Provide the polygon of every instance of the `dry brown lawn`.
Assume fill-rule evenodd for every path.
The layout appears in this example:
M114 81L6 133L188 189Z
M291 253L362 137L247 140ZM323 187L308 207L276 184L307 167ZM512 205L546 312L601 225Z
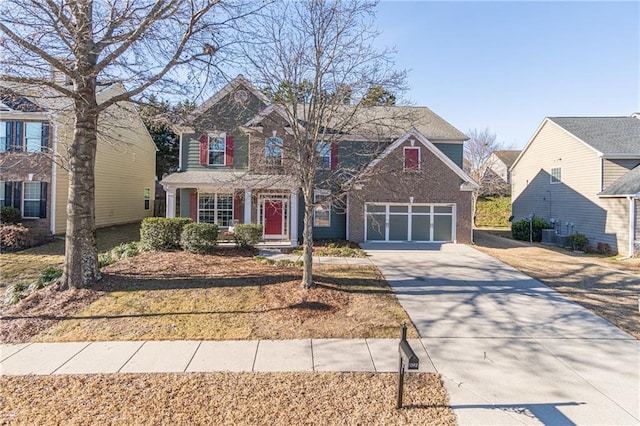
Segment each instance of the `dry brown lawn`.
M640 294L640 259L617 260L609 258L571 252L563 249L549 247L538 244L529 244L494 235L490 232L476 230L474 236L476 248L544 283L640 339L640 317L638 301Z
M54 376L0 377L0 423L10 425L84 425L88 424L111 425L394 425L456 425L455 418L439 378L434 374L406 374L403 410L395 410L396 380L394 374L352 373L289 373L269 374L247 373L207 373L203 374L131 374L76 376Z
M208 340L253 339L398 337L400 324L410 321L376 267L341 265L315 267L317 288L306 290L300 288L301 268L265 265L253 259L252 253L221 248L216 255L199 255L182 252L146 252L132 258L124 259L102 270L103 278L95 289L63 292L50 288L37 292L3 313L0 335L3 342L49 341L148 340ZM408 336L417 337L416 331L411 325Z

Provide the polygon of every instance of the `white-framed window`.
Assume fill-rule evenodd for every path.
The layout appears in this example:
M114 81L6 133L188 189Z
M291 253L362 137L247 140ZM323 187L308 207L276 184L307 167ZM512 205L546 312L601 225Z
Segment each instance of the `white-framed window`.
M0 152L22 151L27 152L41 152L45 150L48 145L49 133L49 126L48 122L36 121L26 121L12 120L10 121L0 121Z
M420 170L420 147L404 147L404 171L413 170Z
M208 165L225 165L225 147L226 149L225 140L226 142L225 134L214 136L209 136L208 153Z
M283 139L276 137L265 138L265 160L267 165L271 165L278 166L282 165Z
M198 221L202 223L214 223L221 227L227 227L232 225L233 213L233 193L198 193Z
M318 189L314 191L314 210L313 227L330 227L331 223L331 203L330 192L331 191L327 190Z
M43 130L43 122L24 122L25 148L25 152L39 152L42 150Z
M150 188L144 188L144 210L150 210Z
M8 151L9 135L8 128L7 128L10 124L10 122L2 121L0 121L0 152L4 152Z
M318 167L320 169L331 169L331 144L327 143L319 143L317 146L317 150L319 154L319 158Z
M560 167L553 167L551 168L550 179L550 183L553 184L561 183L562 179L562 168Z
M23 218L40 218L41 189L41 182L23 182L23 197L22 214Z

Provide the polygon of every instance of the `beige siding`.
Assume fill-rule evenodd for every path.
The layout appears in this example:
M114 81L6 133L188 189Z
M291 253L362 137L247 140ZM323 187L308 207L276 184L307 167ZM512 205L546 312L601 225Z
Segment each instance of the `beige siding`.
M640 164L640 159L603 159L603 182L602 191L625 174Z
M512 211L515 222L532 213L547 220L553 218L560 221L558 231L563 234L578 232L587 235L591 245L596 246L598 242L608 243L614 251L626 252L628 237L628 207L625 200L601 199L597 195L601 190L602 177L601 172L602 161L595 151L552 122L546 121L512 170ZM550 174L553 167L562 167L562 183L550 184Z
M133 107L129 104L126 108L118 107L111 108L101 117L95 170L96 188L96 226L101 227L110 225L135 222L153 214L156 148L144 125ZM68 175L65 169L57 167L56 208L56 233L64 233L66 226L66 206L68 186ZM72 135L64 130L58 134L60 155L65 154L65 143ZM144 210L144 188L150 188L150 210Z

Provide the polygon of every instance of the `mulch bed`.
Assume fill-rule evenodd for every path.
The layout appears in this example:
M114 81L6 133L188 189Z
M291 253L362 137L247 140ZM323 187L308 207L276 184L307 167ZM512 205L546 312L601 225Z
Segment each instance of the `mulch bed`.
M183 252L145 252L135 257L123 259L102 269L103 278L94 288L68 291L60 291L54 286L38 291L16 305L2 312L0 339L5 343L26 342L46 330L40 337L46 341L55 341L60 338L50 328L104 296L116 292L147 291L142 307L124 307L127 312L112 312L107 305L100 314L105 318L84 321L90 328L71 330L62 340L90 340L94 340L89 333L97 328L104 332L98 339L120 338L124 340L249 338L270 339L340 337L395 337L400 323L408 320L381 276L374 275L361 283L374 289L363 291L355 284L353 291L339 287L336 280L323 277L321 266L316 268L317 288L307 290L300 288L302 273L300 268L265 265L253 259L253 252L222 248L215 255L200 255ZM163 324L145 321L144 314L171 317L173 310L169 299L177 297L176 290L180 292L181 300L196 300L200 305L182 305L179 317L174 315L177 325L163 331ZM221 311L222 323L203 322L180 333L180 321L187 321L190 311L198 321L209 321L199 311ZM246 286L258 287L262 305L249 308L252 302L243 300L238 290ZM241 313L243 322L238 331L227 334L216 326L233 327L229 322L234 311ZM417 337L417 332L411 326L408 337ZM161 311L151 311L149 306L162 306ZM109 318L122 313L132 318Z

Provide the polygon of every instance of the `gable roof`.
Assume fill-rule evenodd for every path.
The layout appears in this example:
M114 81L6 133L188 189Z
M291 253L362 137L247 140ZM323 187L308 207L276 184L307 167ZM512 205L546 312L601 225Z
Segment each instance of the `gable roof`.
M564 129L598 152L602 156L630 155L635 155L640 156L640 119L633 117L549 117L548 119Z
M0 101L3 106L2 110L10 110L24 112L40 112L45 111L39 106L30 100L26 97L19 95L12 90L3 86L0 90Z
M471 190L479 188L479 185L465 172L459 167L448 157L427 139L420 131L413 127L412 128L386 148L379 156L374 159L363 169L362 173L366 173L397 148L410 138L414 138L429 150L463 180L461 186L461 190Z
M626 173L598 195L606 197L637 196L640 192L640 166L638 166Z
M503 163L504 163L507 168L511 167L517 158L520 154L521 150L498 150L491 152Z
M270 101L267 96L250 83L242 74L240 74L228 83L201 105L193 110L189 115L189 122L201 115L217 103L228 94L239 87L242 86L249 91L259 99L266 105L270 104Z

